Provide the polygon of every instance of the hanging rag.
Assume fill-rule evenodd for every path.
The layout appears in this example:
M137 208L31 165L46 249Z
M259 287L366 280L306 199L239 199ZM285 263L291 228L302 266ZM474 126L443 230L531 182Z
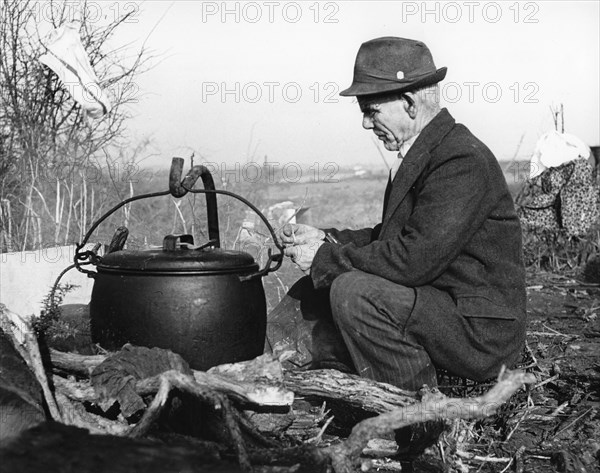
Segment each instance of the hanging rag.
M98 118L109 112L111 108L111 104L106 94L98 84L98 79L90 64L90 60L83 46L78 32L81 23L71 22L63 25L49 33L44 42L47 52L40 57L40 61L56 73L71 96L92 118Z

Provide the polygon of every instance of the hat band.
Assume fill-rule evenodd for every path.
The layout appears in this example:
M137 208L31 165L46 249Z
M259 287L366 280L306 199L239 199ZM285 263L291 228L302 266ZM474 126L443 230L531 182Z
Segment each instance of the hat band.
M365 70L356 70L354 74L354 81L356 82L368 84L376 83L399 84L404 84L411 83L436 73L436 70L426 72L409 77L405 76L402 80L390 75L382 75Z

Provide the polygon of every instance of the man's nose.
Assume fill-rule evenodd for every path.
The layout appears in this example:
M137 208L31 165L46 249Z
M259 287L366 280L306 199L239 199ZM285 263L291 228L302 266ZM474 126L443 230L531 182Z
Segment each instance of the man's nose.
M362 126L366 129L370 129L374 128L373 121L371 116L367 114L363 114Z

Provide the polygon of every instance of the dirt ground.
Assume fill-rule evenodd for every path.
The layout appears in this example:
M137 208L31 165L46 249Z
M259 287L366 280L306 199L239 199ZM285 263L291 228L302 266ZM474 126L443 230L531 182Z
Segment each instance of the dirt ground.
M521 404L512 416L507 417L504 429L509 431L503 449L512 454L521 448L522 454L523 471L600 471L600 319L600 286L596 284L586 284L568 276L542 272L530 273L528 279L528 311L529 321L527 344L533 371L539 378L538 384L525 395L520 395L516 402Z

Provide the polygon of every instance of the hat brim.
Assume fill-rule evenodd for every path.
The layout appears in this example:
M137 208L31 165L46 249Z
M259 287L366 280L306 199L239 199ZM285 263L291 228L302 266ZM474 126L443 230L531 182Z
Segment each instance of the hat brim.
M377 94L389 92L400 92L413 90L440 82L445 78L447 71L447 67L442 67L431 74L415 81L411 81L392 83L371 83L353 82L350 87L340 92L339 96L360 96Z

